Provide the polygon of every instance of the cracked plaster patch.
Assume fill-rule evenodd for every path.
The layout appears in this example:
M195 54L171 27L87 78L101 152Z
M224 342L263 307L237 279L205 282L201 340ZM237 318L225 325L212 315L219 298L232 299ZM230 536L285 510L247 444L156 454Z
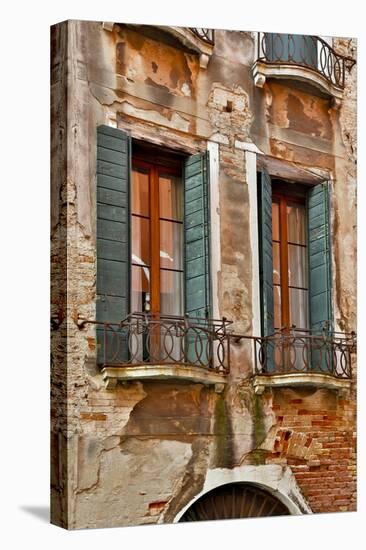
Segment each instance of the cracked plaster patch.
M235 86L228 88L219 83L214 83L213 88L209 96L207 106L209 110L209 118L213 128L221 134L228 137L231 142L235 139L244 140L248 139L249 133L249 129L253 116L250 111L249 104L249 96L241 86Z

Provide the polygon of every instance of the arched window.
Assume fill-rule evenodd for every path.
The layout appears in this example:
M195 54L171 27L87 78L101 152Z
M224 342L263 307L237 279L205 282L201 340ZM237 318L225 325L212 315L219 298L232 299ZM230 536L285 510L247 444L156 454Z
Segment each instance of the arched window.
M285 515L290 515L288 508L277 498L267 491L254 484L244 483L231 483L216 488L210 491L194 502L183 515L179 521L181 522L226 519L235 519L251 517L261 517Z

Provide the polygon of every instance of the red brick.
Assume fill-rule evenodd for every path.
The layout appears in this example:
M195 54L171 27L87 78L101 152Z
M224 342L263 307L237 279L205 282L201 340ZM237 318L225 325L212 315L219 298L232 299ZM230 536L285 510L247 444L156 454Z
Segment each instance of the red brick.
M80 414L80 418L83 420L92 421L104 421L107 419L107 415L103 413L85 413L81 412Z

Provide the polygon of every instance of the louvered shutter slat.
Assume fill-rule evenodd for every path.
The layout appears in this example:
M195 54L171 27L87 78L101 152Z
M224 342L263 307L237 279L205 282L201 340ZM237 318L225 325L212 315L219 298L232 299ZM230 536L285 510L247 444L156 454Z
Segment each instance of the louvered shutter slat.
M119 323L128 314L130 289L129 276L129 162L130 149L128 134L121 130L102 125L98 127L97 132L97 292L96 319L101 322ZM121 348L116 359L121 361L127 358L127 347L125 341L113 337L110 330L107 334L108 350L111 356L117 344ZM104 331L99 327L97 333L98 363L104 363Z

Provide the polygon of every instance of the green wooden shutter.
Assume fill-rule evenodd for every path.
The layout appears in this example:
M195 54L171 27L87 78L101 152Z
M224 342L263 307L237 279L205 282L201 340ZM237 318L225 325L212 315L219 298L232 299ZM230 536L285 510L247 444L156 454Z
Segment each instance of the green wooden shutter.
M270 177L267 171L263 169L259 177L259 224L260 272L261 294L261 306L262 336L269 336L273 334L274 330L274 302L273 279L272 217L272 185ZM266 354L266 367L268 372L274 370L274 346L272 342L267 341L265 350Z
M202 317L209 318L211 314L210 249L209 196L209 169L208 152L194 155L186 159L184 171L184 202L185 214L184 218L185 236L185 313L193 317Z
M209 152L193 155L186 160L184 170L184 192L185 264L185 314L192 318L200 318L209 319L211 315L210 246L209 192ZM210 364L213 350L207 344L207 338L204 332L200 331L189 330L186 336L185 345L185 350L187 361L193 364L205 366ZM197 320L198 324L205 323Z
M259 233L260 237L260 246L261 270L260 274L261 282L262 310L262 330L263 336L268 336L274 333L274 303L273 280L273 260L272 237L272 187L270 177L266 170L263 170L260 175L259 196L260 199L259 203L260 229Z
M102 322L110 322L117 323L127 316L129 309L130 284L129 269L130 248L129 241L129 185L130 163L130 146L128 134L121 130L103 125L97 128L97 289L96 320ZM97 328L98 362L103 362L104 350L103 329ZM112 336L111 331L107 331L108 349L112 353L111 345L116 351L116 346L122 343ZM126 346L124 341L121 352L117 359L122 359L126 354Z
M331 277L331 265L329 219L329 195L328 184L324 183L313 187L308 193L308 240L309 262L309 295L310 327L313 334L319 334L320 338L316 344L321 347L321 351L312 351L312 366L313 370L332 371L332 359L331 348L323 344L323 336L332 330L332 300Z
M308 193L308 239L309 261L309 286L310 318L310 327L312 331L320 331L323 329L331 329L332 321L331 278L331 265L330 246L329 223L329 202L328 183L314 186Z

